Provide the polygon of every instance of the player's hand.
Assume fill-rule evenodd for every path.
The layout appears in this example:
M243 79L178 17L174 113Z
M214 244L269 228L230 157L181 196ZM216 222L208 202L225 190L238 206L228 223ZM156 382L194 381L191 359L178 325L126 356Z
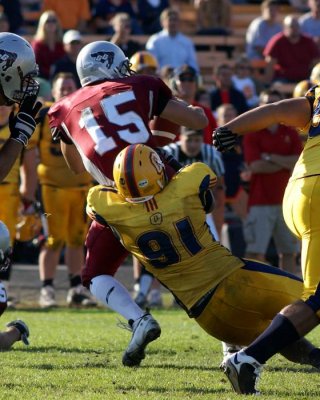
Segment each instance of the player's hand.
M225 127L218 127L213 133L213 144L216 148L218 151L223 152L233 150L236 143L238 135L234 133L229 129Z
M10 138L16 141L26 147L30 138L34 131L36 127L37 122L35 118L43 103L37 101L37 95L26 95L24 98L16 115L12 112L9 118Z

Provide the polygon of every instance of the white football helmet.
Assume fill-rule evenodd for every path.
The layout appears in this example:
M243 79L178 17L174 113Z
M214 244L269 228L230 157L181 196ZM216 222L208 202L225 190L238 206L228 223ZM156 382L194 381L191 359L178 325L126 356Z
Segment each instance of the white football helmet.
M25 94L33 94L37 95L39 90L39 84L32 78L38 74L38 67L35 60L35 54L30 44L24 38L12 33L4 32L0 34L0 92L4 97L8 105L21 102Z
M120 48L114 44L107 41L97 41L88 44L82 48L77 58L76 66L78 75L82 86L85 86L91 83L102 80L109 79L122 78L130 75L133 73L130 69L130 63L128 59Z

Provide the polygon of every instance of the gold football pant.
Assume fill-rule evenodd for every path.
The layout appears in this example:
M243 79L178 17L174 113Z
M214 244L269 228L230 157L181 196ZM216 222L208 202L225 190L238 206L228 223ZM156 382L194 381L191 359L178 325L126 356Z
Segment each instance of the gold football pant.
M88 188L79 189L67 188L60 188L42 185L42 199L44 211L47 215L48 230L49 235L46 244L47 247L54 249L59 249L65 244L70 247L78 247L84 245L84 242L88 226L85 210L86 199Z
M316 293L320 280L320 185L320 176L317 175L290 181L287 186L283 202L283 212L286 223L291 231L302 241L301 256L301 265L304 284L302 299L308 302L311 295L313 299L312 309L320 316L320 294Z
M297 277L281 270L256 261L244 260L245 266L240 269L235 271L218 285L210 301L201 314L196 320L201 327L210 335L222 341L239 345L247 345L253 341L259 334L261 334L270 323L274 316L285 306L299 299L301 295L303 286L302 281Z
M17 183L2 183L0 186L0 220L5 223L10 233L11 243L13 243L15 237L17 220L18 220L18 211L20 203L20 197L18 185Z

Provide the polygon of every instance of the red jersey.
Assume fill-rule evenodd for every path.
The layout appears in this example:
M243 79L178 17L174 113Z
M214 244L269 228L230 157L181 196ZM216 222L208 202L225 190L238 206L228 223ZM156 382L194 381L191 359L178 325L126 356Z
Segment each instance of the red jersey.
M302 149L301 139L295 129L279 124L277 130L273 133L267 129L245 135L243 139L243 145L245 160L248 166L254 161L261 160L261 153L271 153L284 156L295 155L299 155ZM251 177L248 206L259 205L278 205L282 204L283 197L286 186L291 174L290 170L283 168L277 172L271 173L253 173Z
M86 86L60 100L51 107L48 113L50 126L52 131L58 130L62 141L76 146L82 158L85 167L99 184L109 184L112 177L113 163L118 153L129 144L144 143L152 147L163 145L156 136L151 134L148 124L153 117L160 115L172 97L171 91L160 78L142 75L126 77Z

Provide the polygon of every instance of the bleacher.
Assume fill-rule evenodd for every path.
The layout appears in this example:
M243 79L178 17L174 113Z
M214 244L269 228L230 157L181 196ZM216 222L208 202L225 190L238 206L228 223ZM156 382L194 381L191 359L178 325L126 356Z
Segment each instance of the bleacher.
M209 88L213 82L213 78L212 74L214 67L222 63L233 64L235 58L245 51L245 33L248 26L253 19L260 15L260 5L256 4L232 4L232 34L227 36L199 36L195 35L196 27L196 13L192 3L187 1L176 1L174 6L178 8L181 21L181 31L189 36L193 41L195 45L204 86ZM23 0L23 13L26 23L27 39L31 40L36 28L40 13L38 0ZM252 63L254 71L254 76L257 80L262 79L262 73L264 66L264 62ZM280 8L280 21L287 15L296 11L290 5L282 5ZM102 35L94 35L91 34L83 36L86 43L96 40L101 40L106 38ZM150 36L142 35L131 36L135 40L144 45ZM285 93L291 93L292 85L284 85L283 88L279 87Z

